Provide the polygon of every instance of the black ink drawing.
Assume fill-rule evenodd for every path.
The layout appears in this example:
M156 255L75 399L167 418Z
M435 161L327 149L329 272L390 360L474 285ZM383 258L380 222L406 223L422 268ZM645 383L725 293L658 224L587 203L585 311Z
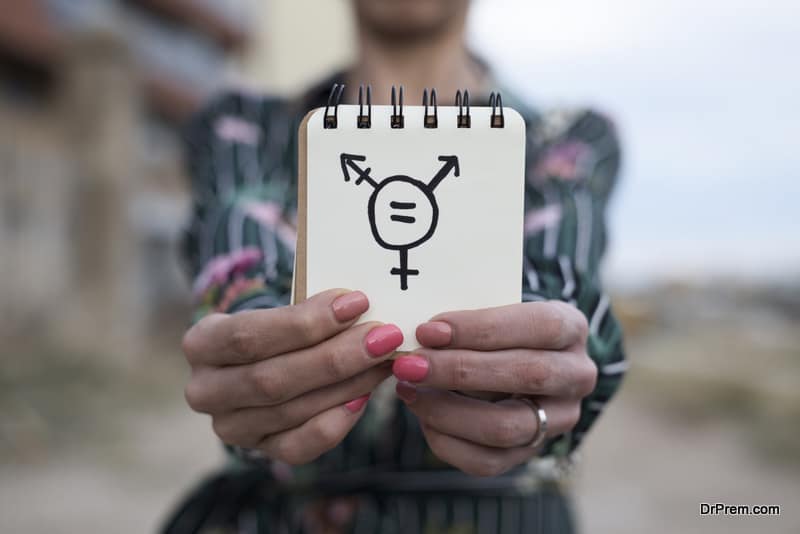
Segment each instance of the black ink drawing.
M366 156L342 153L340 157L341 166L346 182L350 180L350 171L354 171L359 177L354 181L356 185L366 182L374 188L368 202L368 216L373 237L380 246L386 249L400 251L400 266L391 269L390 274L400 276L400 286L403 291L408 290L408 276L419 275L419 269L408 269L408 250L418 246L425 242L433 235L438 222L439 210L433 191L451 171L457 178L460 172L457 155L439 156L438 160L444 163L435 175L428 183L403 175L390 176L378 182L370 176L371 168L362 169L357 162L366 162Z

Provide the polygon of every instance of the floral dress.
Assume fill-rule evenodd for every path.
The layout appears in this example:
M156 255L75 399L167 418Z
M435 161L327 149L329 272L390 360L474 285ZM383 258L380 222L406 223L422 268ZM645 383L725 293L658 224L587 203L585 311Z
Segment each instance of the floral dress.
M590 110L538 114L504 91L505 103L521 112L527 124L524 270L520 288L524 301L556 299L572 303L585 314L591 327L587 350L599 369L596 389L582 401L580 421L571 432L549 439L542 456L499 477L473 478L439 461L427 446L417 420L394 395L393 388L381 387L373 396L363 417L341 444L307 466L293 467L261 457L256 453L227 445L229 464L194 490L165 525L165 532L221 532L298 533L313 532L314 519L330 505L346 502L349 511L341 528L329 532L378 533L447 533L454 534L575 532L563 475L579 444L618 387L626 368L621 330L599 281L598 268L606 246L606 208L620 165L619 144L610 120ZM183 252L193 283L197 319L213 311L228 312L288 305L291 287L295 239L297 148L297 130L302 117L311 109L325 105L328 90L339 75L291 101L232 91L215 99L187 126L187 159L194 205ZM487 98L473 97L473 105L486 105Z

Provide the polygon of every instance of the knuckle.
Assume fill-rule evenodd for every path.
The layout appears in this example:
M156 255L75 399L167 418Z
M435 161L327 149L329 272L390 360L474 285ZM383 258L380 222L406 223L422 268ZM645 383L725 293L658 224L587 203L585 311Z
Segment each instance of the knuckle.
M537 358L525 362L515 374L518 378L519 384L517 389L522 392L534 392L541 391L545 386L550 377L551 373L550 365L545 358Z
M309 302L302 305L294 307L294 316L292 319L299 335L306 341L312 341L322 338L322 324L317 314L311 306L313 305Z
M197 412L204 413L208 411L208 406L206 405L205 392L203 387L192 379L184 388L184 398L191 409Z
M548 340L559 346L566 344L566 339L569 333L568 322L568 316L563 303L558 302L549 303L548 310L541 324L542 331L542 335Z
M597 377L598 373L596 363L584 353L576 366L575 377L574 397L582 398L590 394L595 388L597 381Z
M213 314L203 318L185 332L181 340L181 349L188 362L192 363L196 361L197 355L201 353L203 348L202 331L206 329L211 322L220 320L222 314Z
M488 429L488 439L491 445L499 447L508 448L515 446L520 442L521 426L515 418L509 417L498 417Z
M253 330L244 325L239 325L231 334L229 341L229 346L234 353L240 356L247 356L253 353L257 342L257 337Z
M590 394L596 388L598 376L598 369L596 363L592 359L587 356L585 359L584 386L585 395L583 396Z
M582 312L572 305L561 301L553 300L553 301L533 303L535 310L531 316L534 332L544 340L559 346L568 346L588 336L588 323Z
M348 353L347 353L339 348L334 344L323 353L323 365L328 376L336 382L339 382L349 377L350 375L346 359Z
M451 361L451 379L452 389L463 389L468 387L472 371L468 362L463 353L457 351L453 353L453 357Z
M261 394L264 400L269 404L278 404L286 401L286 391L285 382L282 376L274 368L274 366L262 365L255 365L251 371L251 376L256 388Z
M564 345L568 345L581 341L585 341L589 333L589 328L588 321L584 313L575 306L566 302L556 301L557 305L563 318L562 337L560 338Z
M197 350L196 333L196 326L187 330L184 334L181 341L181 349L188 362L192 363Z
M572 309L572 313L574 317L574 328L575 326L577 340L585 343L589 335L589 323L587 317L579 310L572 306L568 306Z

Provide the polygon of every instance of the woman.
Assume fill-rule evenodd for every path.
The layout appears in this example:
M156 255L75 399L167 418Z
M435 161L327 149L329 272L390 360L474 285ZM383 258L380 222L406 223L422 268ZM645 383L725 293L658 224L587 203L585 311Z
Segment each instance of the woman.
M325 104L331 83L371 83L378 104L393 84L404 84L408 100L433 85L442 96L467 87L474 105L486 105L488 92L497 88L488 68L467 51L462 41L469 0L355 0L360 54L355 65L291 101L234 93L224 94L195 119L188 131L189 164L195 205L185 249L199 304L195 323L184 338L183 349L193 371L185 393L191 408L212 415L213 427L231 454L231 467L197 490L167 525L167 532L228 531L263 532L573 532L575 528L559 471L620 383L625 368L621 332L598 283L598 265L605 248L605 209L619 166L619 147L610 122L593 112L539 114L503 91L505 103L521 112L527 122L525 258L522 304L484 310L444 312L417 329L418 352L388 361L403 338L395 325L354 323L369 308L369 296L355 290L330 289L296 306L288 306L293 264L298 124L307 111ZM464 390L493 392L492 401L458 394ZM396 389L385 379L394 374L398 381Z

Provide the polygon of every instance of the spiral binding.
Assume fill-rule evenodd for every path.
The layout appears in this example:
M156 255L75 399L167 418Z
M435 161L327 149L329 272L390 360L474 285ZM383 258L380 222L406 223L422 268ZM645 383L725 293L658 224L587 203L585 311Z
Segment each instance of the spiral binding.
M471 120L469 98L469 91L465 89L463 93L463 102L462 99L462 93L459 89L456 93L455 104L458 108L457 125L458 128L471 128Z
M359 105L359 114L357 118L357 127L360 129L371 127L372 108L371 101L371 85L367 85L366 92L366 97L368 114L364 116L363 103L363 95L364 87L362 84L359 88L359 95L358 99Z
M341 102L345 85L336 83L332 87L325 107L323 123L325 129L338 128L338 107ZM372 128L372 120L371 85L359 86L358 102L359 112L357 119L357 128L362 129ZM428 128L438 128L438 117L437 94L435 88L431 88L429 93L427 87L423 92L422 103L424 110L423 127ZM401 84L398 91L394 85L391 89L391 99L392 113L390 119L390 126L394 129L404 129L404 116L403 112L404 90ZM457 128L471 128L470 98L469 90L457 91L455 97L455 105L458 109ZM505 124L501 92L491 92L489 99L489 105L491 109L490 128L504 128ZM363 95L366 91L366 103ZM366 105L367 113L363 113ZM433 114L429 113L432 107Z
M425 128L438 128L438 116L437 97L435 88L431 88L430 95L430 102L433 109L433 114L429 116L428 109L429 111L428 100L428 91L426 88L423 93L424 119L423 123Z
M489 103L492 109L492 113L490 119L490 128L504 128L504 118L501 92L496 93L492 92L489 99ZM496 112L499 107L499 116Z
M392 86L391 93L391 97L392 113L390 121L390 125L392 129L404 128L403 101L404 92L402 84L399 89L399 114L398 114L396 94L395 86Z
M338 109L345 86L344 84L333 84L324 113L324 119L323 124L325 129L337 128L338 124ZM333 114L329 116L328 112L330 107L333 107Z

